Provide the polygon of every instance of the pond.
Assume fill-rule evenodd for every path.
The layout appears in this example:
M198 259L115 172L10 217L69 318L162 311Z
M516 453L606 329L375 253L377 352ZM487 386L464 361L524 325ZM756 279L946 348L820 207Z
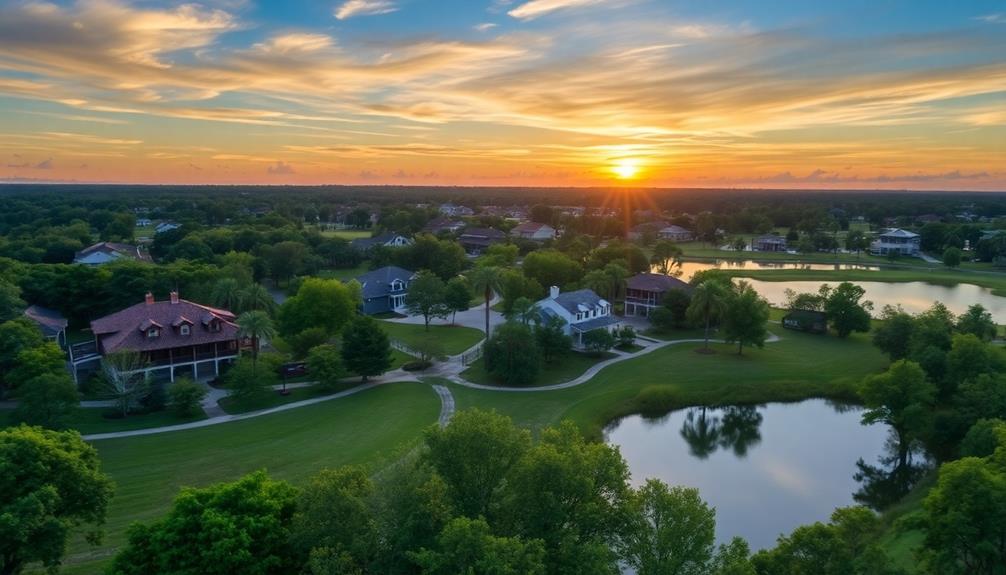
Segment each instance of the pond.
M699 488L701 498L716 508L717 542L726 542L736 535L745 538L754 550L773 546L779 534L787 534L800 525L827 520L835 508L861 503L880 509L900 498L921 474L925 463L898 462L893 456L887 427L860 425L860 409L819 400L810 400L799 403L679 410L656 419L635 415L613 423L605 432L606 441L619 447L629 466L634 486L653 476L668 484Z
M921 282L888 282L856 281L852 282L866 289L865 299L874 302L874 316L879 315L885 305L900 306L910 313L919 313L929 308L937 301L941 302L956 314L961 314L971 305L978 303L986 308L998 324L1006 324L1006 298L994 295L991 289L970 284L940 285ZM681 279L687 281L698 271L713 269L749 269L754 270L785 269L832 270L851 269L878 270L876 266L853 264L823 264L783 263L720 260L713 262L683 262ZM834 286L839 282L807 281L795 281L773 282L740 278L750 282L755 289L773 305L784 306L786 302L785 290L790 289L799 292L815 292L823 282Z

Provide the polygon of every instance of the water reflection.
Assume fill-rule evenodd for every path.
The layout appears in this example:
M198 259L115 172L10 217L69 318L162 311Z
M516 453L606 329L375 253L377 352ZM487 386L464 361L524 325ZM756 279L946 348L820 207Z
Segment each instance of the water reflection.
M745 457L749 449L761 442L760 426L764 418L755 406L731 406L718 411L718 414L709 414L707 408L696 408L687 411L680 432L681 437L688 443L691 455L704 460L720 449L728 449L741 458Z
M879 465L868 464L862 458L856 462L857 471L853 478L862 485L853 496L856 502L869 507L879 512L885 510L902 499L928 471L932 470L932 463L920 446L902 446L892 432L885 443L885 451L878 459Z
M901 306L909 313L918 313L926 310L936 301L943 302L954 314L961 314L971 305L979 303L987 309L998 323L1006 323L1006 298L995 296L990 289L971 284L941 285L918 282L889 282L855 281L866 290L865 299L874 302L874 313L879 314L884 305ZM681 279L688 282L696 272L711 269L790 269L831 270L854 269L877 270L877 266L854 264L810 264L794 262L770 262L718 260L711 262L683 262L681 269ZM823 282L834 286L839 282L809 281L790 281L776 282L756 280L747 280L756 290L772 304L783 306L787 300L784 290L789 289L798 292L816 292Z
M656 418L630 415L606 429L607 441L619 447L630 468L633 484L639 485L652 476L671 484L698 488L703 498L717 509L717 540L724 543L734 536L745 537L755 549L772 546L777 536L801 525L827 519L835 507L856 504L852 494L861 491L865 498L888 488L883 471L891 471L894 466L884 467L886 427L860 425L861 409L816 399L799 403L681 410ZM876 474L870 466L857 467L857 461L878 462ZM853 478L864 469L862 482Z

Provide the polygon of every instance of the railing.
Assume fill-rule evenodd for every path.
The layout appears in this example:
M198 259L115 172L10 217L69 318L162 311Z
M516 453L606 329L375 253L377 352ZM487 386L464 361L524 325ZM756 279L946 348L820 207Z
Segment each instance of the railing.
M478 345L470 349L462 354L461 358L463 366L468 366L470 365L482 357L484 349L484 344L478 344Z
M398 340L389 338L389 343L392 348L414 357L419 357L420 354L404 343Z

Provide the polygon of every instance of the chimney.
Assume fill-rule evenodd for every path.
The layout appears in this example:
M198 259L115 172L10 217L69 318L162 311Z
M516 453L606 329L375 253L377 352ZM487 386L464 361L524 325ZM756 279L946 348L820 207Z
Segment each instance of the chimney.
M549 294L550 299L554 299L558 297L560 290L558 286L551 286L550 289L550 296Z
M170 294L170 300L171 304L178 304L179 302L179 295L177 291L171 291Z
M146 305L151 305L155 302L153 294L151 292L147 292L145 296L145 301Z

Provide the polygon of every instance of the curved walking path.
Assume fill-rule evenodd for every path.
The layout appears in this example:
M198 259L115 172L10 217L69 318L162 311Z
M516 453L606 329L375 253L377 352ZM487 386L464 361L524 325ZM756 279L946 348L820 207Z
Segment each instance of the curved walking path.
M706 339L696 338L692 339L670 340L648 345L634 353L623 352L613 358L594 364L578 377L563 383L545 386L529 387L509 387L480 384L467 381L458 374L444 376L453 383L475 389L506 392L531 392L550 391L566 389L581 385L589 381L601 370L611 365L624 361L637 358L652 352L672 345L688 343L704 343ZM780 337L774 334L770 333L765 343L773 343L779 341ZM722 340L709 339L710 343L727 343Z
M410 382L422 383L426 377L440 377L458 385L480 390L523 393L561 390L579 386L591 380L598 372L616 363L633 359L672 345L691 343L702 343L706 340L700 338L660 341L641 336L636 343L643 343L643 349L635 352L616 351L615 357L594 364L578 377L559 384L534 387L508 387L479 384L468 381L460 375L467 367L461 358L484 342L479 343L462 353L451 357L446 361L423 373L421 379L417 374L399 369L387 373L367 383L333 394L289 403L261 410L238 414L228 414L218 404L227 394L226 390L211 388L202 405L208 417L198 421L175 425L105 433L82 435L83 439L91 441L141 436L195 429L274 414L349 396L372 388L391 383ZM442 427L447 425L455 412L455 400L448 387L436 384L430 385L441 400L441 410L438 420ZM778 335L770 333L765 343L771 343L781 340ZM304 387L311 383L287 384L287 388ZM714 343L726 343L722 341L710 339Z

